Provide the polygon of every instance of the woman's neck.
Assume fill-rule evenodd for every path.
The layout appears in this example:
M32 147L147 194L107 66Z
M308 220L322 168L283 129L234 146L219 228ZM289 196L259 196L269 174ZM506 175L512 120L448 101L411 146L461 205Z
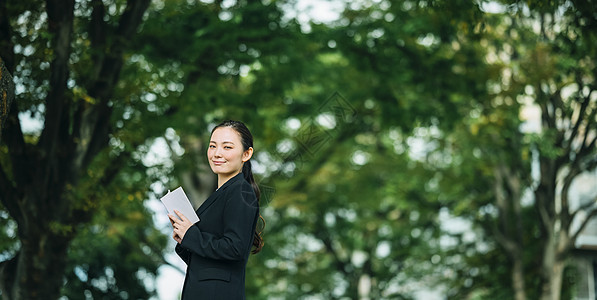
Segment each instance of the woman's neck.
M229 180L240 173L240 170L236 171L236 172L228 174L218 174L218 189Z

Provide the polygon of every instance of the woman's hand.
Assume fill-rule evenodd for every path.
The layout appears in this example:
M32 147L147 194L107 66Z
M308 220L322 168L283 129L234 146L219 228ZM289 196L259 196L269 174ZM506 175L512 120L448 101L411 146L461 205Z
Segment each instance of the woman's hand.
M183 215L183 214L176 210L173 211L180 217L180 219L172 215L168 214L168 216L173 227L173 238L177 243L181 243L182 240L186 232L193 224L190 220Z

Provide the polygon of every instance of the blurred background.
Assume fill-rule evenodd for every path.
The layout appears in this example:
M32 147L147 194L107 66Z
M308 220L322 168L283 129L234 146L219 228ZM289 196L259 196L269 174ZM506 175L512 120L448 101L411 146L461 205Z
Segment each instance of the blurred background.
M1 112L0 159L0 292L3 299L179 299L186 265L176 256L166 211L158 199L170 189L182 186L196 206L215 190L216 180L205 159L210 130L222 120L233 119L245 122L255 137L254 171L262 192L261 211L266 221L264 251L249 258L246 283L248 299L597 299L597 3L592 0L473 0L404 0L1 0L0 4Z

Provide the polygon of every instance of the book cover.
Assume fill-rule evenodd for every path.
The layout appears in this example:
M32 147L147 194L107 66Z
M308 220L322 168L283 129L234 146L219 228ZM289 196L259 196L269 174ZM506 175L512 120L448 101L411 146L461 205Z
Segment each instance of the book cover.
M199 218L197 215L185 193L182 187L179 187L173 191L170 191L160 199L166 208L169 214L178 217L174 210L178 210L193 223L199 222Z

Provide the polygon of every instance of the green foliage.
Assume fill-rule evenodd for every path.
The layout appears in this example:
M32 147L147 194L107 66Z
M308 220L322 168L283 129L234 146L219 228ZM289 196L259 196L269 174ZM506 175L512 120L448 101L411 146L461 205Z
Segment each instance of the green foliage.
M13 256L18 248L19 243L17 237L17 228L15 222L10 218L6 212L2 211L0 218L0 227L2 230L0 233L0 257L4 258Z
M97 178L102 178L105 164L111 155L107 151L97 157L95 162L72 195L73 201L80 203L78 209L94 211L93 218L87 223L78 227L76 236L69 248L65 278L66 283L62 289L62 294L69 299L78 299L83 296L95 299L148 299L156 294L154 283L158 268L165 263L164 251L168 237L155 226L153 214L145 205L146 199L155 197L148 189L153 182L157 182L164 172L159 165L147 168L141 160L128 160L111 183L105 186L97 185ZM139 156L144 152L141 146Z
M274 196L262 199L262 212L267 222L264 251L250 258L247 270L247 292L250 299L359 298L359 283L370 281L368 297L378 299L413 299L420 285L441 287L449 299L512 299L511 262L494 235L499 222L496 200L496 170L504 166L520 179L522 193L532 185L533 156L557 159L570 154L556 144L562 137L555 127L535 132L525 131L524 109L550 104L549 91L579 86L561 101L563 115L571 115L587 94L583 89L595 80L595 21L591 10L575 2L579 9L562 10L562 30L553 36L541 36L533 30L534 14L554 12L563 1L504 1L504 14L482 12L483 1L362 1L348 7L337 22L311 25L307 32L294 20L285 19L283 7L289 7L293 1L238 1L234 3L171 0L153 2L139 33L133 37L110 102L109 147L98 154L75 187L67 184L65 194L72 206L71 214L94 212L76 225L54 222L48 230L77 235L69 248L63 295L68 298L145 299L156 295L152 286L156 271L164 261L164 247L168 236L159 232L144 204L155 181L167 186L182 182L185 175L203 173L205 146L211 125L224 119L240 119L249 125L255 137L258 182ZM16 69L20 109L35 118L42 118L48 85L51 37L43 25L43 6L27 1L6 6L12 16L28 15L13 21ZM88 83L97 73L96 58L111 53L109 48L90 48L91 1L77 2L68 100L78 104L95 105L99 100L90 95ZM539 298L541 235L535 211L528 204L522 208L528 298ZM8 258L19 248L15 225L4 209L0 213L0 256ZM144 160L156 140L169 143L171 161L156 163ZM105 20L107 29L115 30L125 1L104 1L109 8ZM465 222L470 233L456 231L445 224L445 217ZM1 166L12 165L4 144L0 148ZM38 131L25 136L31 147L36 147ZM525 4L532 15L524 15Z
M163 250L166 244L167 236L163 235L155 226L150 212L143 205L143 198L138 195L130 195L124 191L117 194L111 203L111 207L100 211L90 223L79 231L76 239L72 242L69 252L67 272L65 276L66 283L61 293L69 299L78 299L83 295L97 299L147 299L156 294L152 283L157 273L157 268L163 264Z
M456 264L448 269L462 270L461 275L450 280L450 294L455 298L489 296L493 299L509 299L514 292L509 284L512 279L512 258L500 242L500 233L518 231L520 235L527 299L541 298L540 290L549 271L542 271L543 256L547 246L538 211L552 207L553 203L539 202L532 193L536 183L550 178L549 169L542 165L539 175L531 171L539 162L565 161L578 155L578 148L562 147L563 137L576 129L567 127L574 113L578 113L581 101L591 107L590 101L574 91L569 96L559 92L566 89L576 90L573 81L580 85L579 77L591 76L591 71L572 61L585 60L594 51L583 47L584 43L593 39L592 33L581 36L572 34L584 26L576 27L580 13L570 17L569 6L557 8L566 11L561 19L554 11L561 3L555 2L547 6L530 3L530 12L526 13L525 3L518 1L503 14L486 17L487 25L481 41L487 45L489 61L499 71L487 79L489 101L482 101L462 119L462 124L449 134L450 153L455 164L440 171L445 173L441 190L455 197L451 212L472 222L478 240L473 243L456 243L464 246L449 250L447 255L465 263L460 267ZM498 189L502 190L506 183L498 183L496 174L501 172L509 175L508 179L520 184L517 190L506 189L505 197L510 206L497 207ZM542 14L549 14L559 26L554 30L537 30L537 22L543 18ZM581 125L585 130L594 131L595 127L592 119ZM512 212L517 201L522 207L521 215L516 218ZM574 286L564 284L562 295L570 294ZM532 119L531 113L537 111L541 114ZM523 220L520 227L515 227L517 219ZM475 270L475 276L466 273ZM468 254L462 260L462 253Z

